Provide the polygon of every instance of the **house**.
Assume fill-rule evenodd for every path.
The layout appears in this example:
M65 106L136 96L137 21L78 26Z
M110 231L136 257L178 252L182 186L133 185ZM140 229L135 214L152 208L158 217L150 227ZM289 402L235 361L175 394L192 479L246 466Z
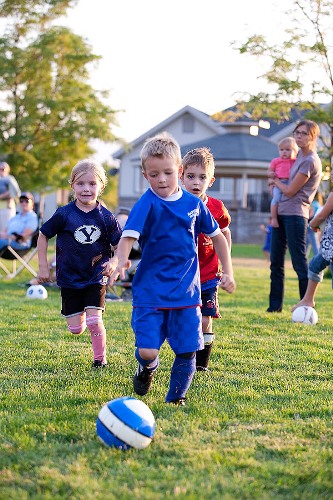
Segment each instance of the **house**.
M266 173L272 159L278 155L277 143L284 137L291 135L296 122L287 121L281 124L257 121L245 116L234 121L220 122L213 119L208 115L190 106L186 106L136 139L126 148L121 148L112 155L120 161L118 195L118 205L131 208L147 188L148 184L141 172L140 152L145 140L163 131L169 132L179 142L183 156L190 149L205 146L209 147L215 159L215 182L208 192L211 196L222 199L232 216L231 228L234 242L258 243L262 241L261 223L266 222L269 210L270 196L268 189Z

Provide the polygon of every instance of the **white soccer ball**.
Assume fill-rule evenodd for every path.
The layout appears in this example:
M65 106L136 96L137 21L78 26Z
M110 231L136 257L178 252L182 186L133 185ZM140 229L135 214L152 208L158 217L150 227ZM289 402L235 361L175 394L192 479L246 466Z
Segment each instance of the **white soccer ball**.
M301 323L309 325L316 325L318 321L318 315L315 309L311 307L307 306L300 306L293 311L292 316L292 321L296 323Z
M153 438L156 424L154 416L149 407L140 400L132 397L121 397L110 401L101 408L96 421L96 431L99 438L106 445L124 450L128 450L132 448L141 449L146 448L151 442Z
M27 290L26 294L26 298L31 299L38 299L43 300L47 298L48 296L47 290L41 285L31 285Z

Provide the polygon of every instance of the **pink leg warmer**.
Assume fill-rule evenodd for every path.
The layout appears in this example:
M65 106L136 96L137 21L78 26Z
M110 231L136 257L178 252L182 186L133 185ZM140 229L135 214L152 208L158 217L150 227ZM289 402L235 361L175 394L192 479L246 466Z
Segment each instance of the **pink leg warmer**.
M86 320L87 326L90 332L92 347L94 354L94 360L99 360L106 364L106 332L102 318L97 315L90 315L92 316L87 316Z
M69 330L72 334L78 335L83 333L86 328L86 323L84 322L79 325L74 326L72 325L67 325Z

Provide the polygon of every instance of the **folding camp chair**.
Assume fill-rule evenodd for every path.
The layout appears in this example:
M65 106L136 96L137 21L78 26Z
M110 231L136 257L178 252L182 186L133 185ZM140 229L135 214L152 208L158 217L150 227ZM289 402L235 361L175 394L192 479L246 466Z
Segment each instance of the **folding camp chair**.
M37 252L37 241L39 233L39 227L35 232L32 237L31 246L28 248L20 250L16 250L9 246L6 247L0 251L0 267L5 273L5 277L8 279L11 279L17 276L22 270L26 269L35 277L37 276L37 272L30 266L30 262ZM11 271L1 260L2 259L12 261ZM18 260L21 264L18 268L17 264Z

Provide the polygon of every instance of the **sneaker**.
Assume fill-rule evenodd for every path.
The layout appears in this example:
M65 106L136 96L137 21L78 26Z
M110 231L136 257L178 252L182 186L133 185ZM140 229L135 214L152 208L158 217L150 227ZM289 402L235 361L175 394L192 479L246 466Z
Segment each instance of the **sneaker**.
M185 398L178 398L180 399L170 400L172 401L167 401L166 403L175 405L176 406L185 406L186 400Z
M133 384L134 390L138 395L142 395L142 396L147 394L151 386L152 380L154 375L154 371L148 370L147 368L143 368L139 365L137 370L133 378Z
M94 360L92 364L92 367L95 368L106 368L108 366L106 362L105 363L99 360Z

